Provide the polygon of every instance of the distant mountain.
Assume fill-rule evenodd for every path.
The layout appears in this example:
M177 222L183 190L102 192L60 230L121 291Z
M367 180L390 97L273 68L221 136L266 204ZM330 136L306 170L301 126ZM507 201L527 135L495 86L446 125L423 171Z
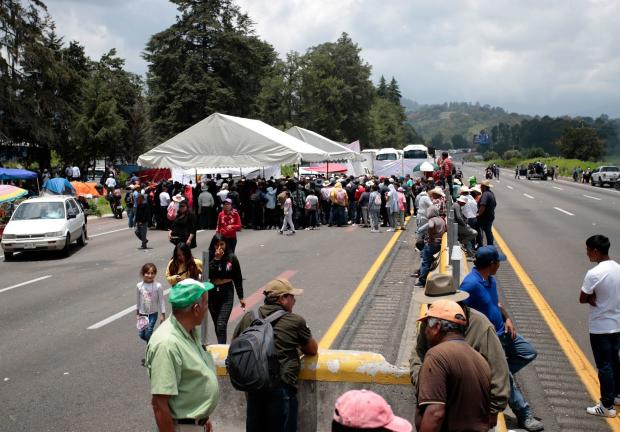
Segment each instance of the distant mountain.
M400 101L406 109L408 122L413 125L418 134L422 135L426 142L430 142L431 138L438 133L442 134L447 143L453 135L460 134L470 143L473 136L483 129L489 130L494 126L502 122L511 125L516 124L526 119L531 119L531 116L514 113L507 113L502 107L492 107L488 105L473 104L468 102L455 102L433 105L421 105L414 101L404 98Z

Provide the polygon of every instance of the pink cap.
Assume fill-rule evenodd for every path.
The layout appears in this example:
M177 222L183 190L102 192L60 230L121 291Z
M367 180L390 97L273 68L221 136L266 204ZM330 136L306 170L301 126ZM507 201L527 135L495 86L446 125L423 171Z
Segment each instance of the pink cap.
M383 397L369 390L351 390L340 396L336 402L335 407L335 411L333 419L340 424L347 427L365 429L382 428L396 432L411 432L413 428L410 422L394 415L390 406Z

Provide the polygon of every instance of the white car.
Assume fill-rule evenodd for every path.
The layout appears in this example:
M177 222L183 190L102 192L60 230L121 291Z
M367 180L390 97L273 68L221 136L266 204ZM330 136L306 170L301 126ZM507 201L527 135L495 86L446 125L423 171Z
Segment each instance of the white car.
M81 207L72 196L46 196L29 199L19 204L5 228L0 243L4 252L5 261L12 260L14 252L29 251L54 250L60 250L68 257L70 244L75 241L81 246L86 244L87 236L85 216Z

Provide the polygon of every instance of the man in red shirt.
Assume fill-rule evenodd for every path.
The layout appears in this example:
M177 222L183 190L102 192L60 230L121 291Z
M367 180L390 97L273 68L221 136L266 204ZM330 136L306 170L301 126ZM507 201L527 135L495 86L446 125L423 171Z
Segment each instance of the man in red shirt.
M233 208L231 199L227 198L224 201L223 209L218 215L216 231L217 233L221 233L226 240L229 248L233 254L235 251L237 240L237 232L242 229L241 219L239 213Z
M449 189L447 190L452 191L453 177L452 175L454 167L452 159L449 158L449 154L447 151L443 151L441 156L440 163L441 172L443 176L443 183L444 189L447 182Z

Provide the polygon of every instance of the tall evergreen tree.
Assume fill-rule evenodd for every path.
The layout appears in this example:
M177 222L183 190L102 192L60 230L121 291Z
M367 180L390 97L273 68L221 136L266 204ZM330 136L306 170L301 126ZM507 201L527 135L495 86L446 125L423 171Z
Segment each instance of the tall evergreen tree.
M387 99L396 104L400 105L400 101L402 96L397 82L393 76L390 82L390 83L387 87L386 95Z
M230 0L170 0L177 5L179 13L176 23L165 30L152 36L147 45L144 57L149 63L149 71L147 77L149 107L155 133L163 140L187 128L216 111L242 116L251 116L257 113L256 101L263 81L276 59L276 55L271 45L261 40L254 34L252 21Z
M383 75L381 75L379 83L377 89L377 95L378 97L387 98L388 96L388 89L386 81Z

